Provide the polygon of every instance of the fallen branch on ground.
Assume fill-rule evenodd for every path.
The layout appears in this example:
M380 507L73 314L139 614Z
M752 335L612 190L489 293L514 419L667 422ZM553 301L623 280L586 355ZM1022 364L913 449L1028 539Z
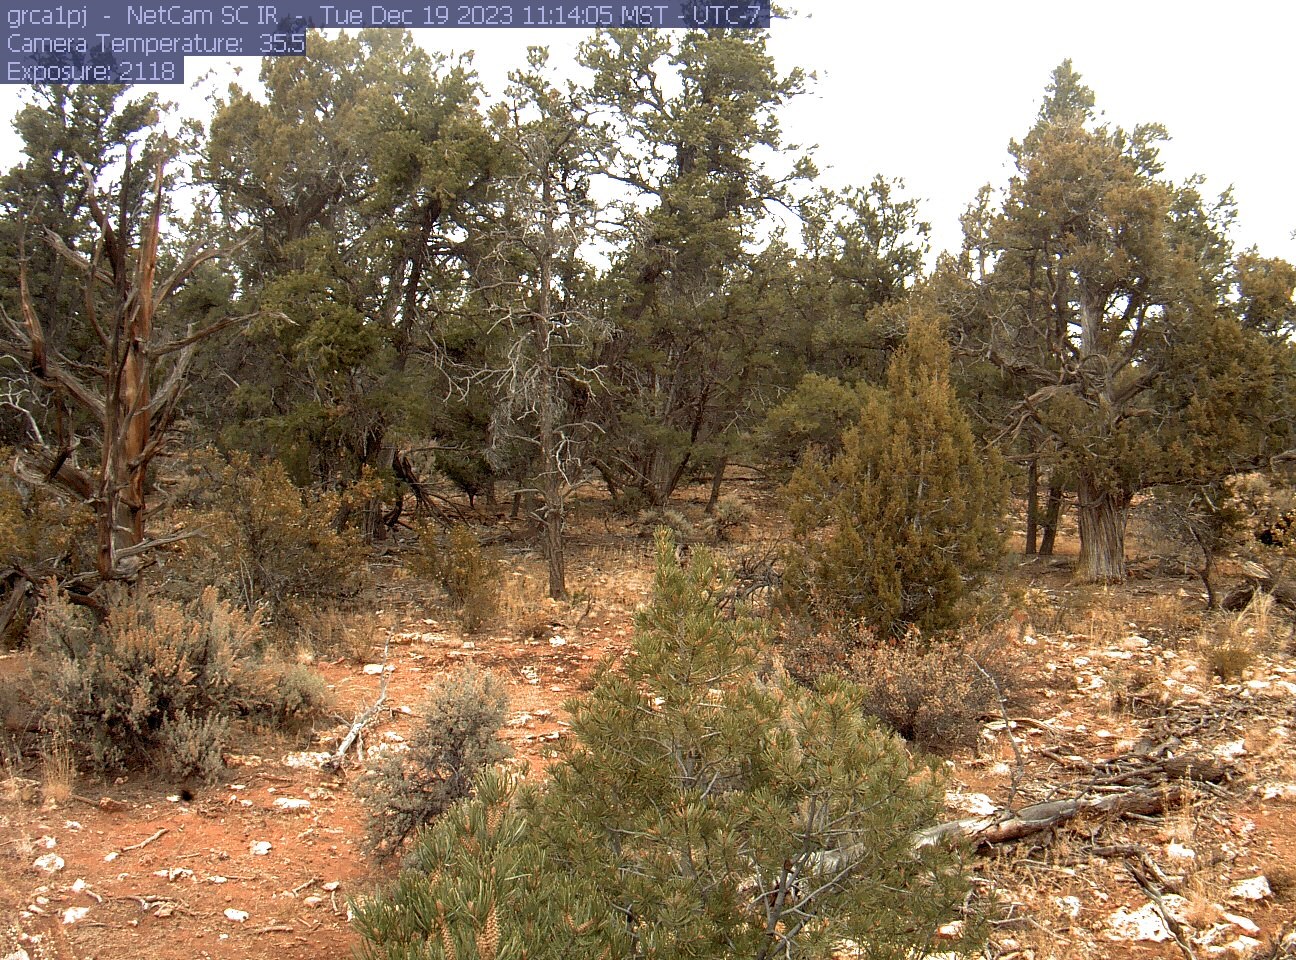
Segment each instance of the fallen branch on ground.
M382 664L382 677L379 693L376 701L357 716L347 734L332 757L322 765L323 769L335 771L340 770L351 747L359 741L365 727L375 719L385 702L390 673L388 669L388 655L391 637L389 633L384 649Z

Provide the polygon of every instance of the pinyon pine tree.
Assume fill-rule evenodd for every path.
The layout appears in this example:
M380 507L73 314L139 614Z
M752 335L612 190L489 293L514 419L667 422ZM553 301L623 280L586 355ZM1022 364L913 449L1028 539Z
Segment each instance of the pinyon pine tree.
M497 771L481 779L476 797L459 804L420 839L408 868L393 886L356 906L365 958L724 958L823 957L841 940L855 940L863 957L908 957L927 953L938 925L952 916L967 886L949 848L915 846L913 837L935 814L941 789L933 773L917 769L899 741L863 717L858 689L837 679L812 692L765 668L761 630L750 619L726 617L716 599L724 584L715 563L701 550L687 570L677 564L673 541L659 534L655 598L638 617L634 648L620 668L606 670L587 699L571 703L573 736L545 785L519 785Z
M820 622L855 620L876 628L882 635L902 632L909 624L933 630L950 625L967 578L985 570L1001 550L1002 474L994 451L978 449L950 382L950 354L938 321L919 307L912 309L905 341L888 366L887 388L867 398L859 424L844 436L841 452L830 461L812 460L803 465L789 482L790 513L799 546L788 562L787 599Z

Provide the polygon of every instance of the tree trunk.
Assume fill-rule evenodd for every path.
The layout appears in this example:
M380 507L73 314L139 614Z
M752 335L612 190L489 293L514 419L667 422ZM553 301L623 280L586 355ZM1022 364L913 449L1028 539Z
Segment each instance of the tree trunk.
M552 212L553 207L552 180L546 175L542 185L542 200L546 218L544 224L545 247L540 262L540 295L538 309L532 319L532 331L540 367L539 440L541 467L540 487L544 500L542 511L544 553L548 569L549 597L554 600L566 600L564 533L565 481L561 443L557 373L554 368L552 347L553 259L556 243Z
M1124 541L1127 516L1127 499L1121 493L1102 488L1090 475L1082 473L1077 480L1077 509L1081 546L1077 571L1080 581L1092 583L1119 582L1127 576L1124 554Z
M1063 500L1063 490L1061 485L1055 477L1051 477L1044 515L1040 523L1042 534L1039 550L1039 556L1053 556Z
M1037 552L1037 537L1039 493L1038 460L1032 459L1029 464L1027 482L1026 524L1024 556L1035 556Z
M713 474L708 501L704 512L708 515L713 513L719 498L727 463L727 456L721 456L717 458Z

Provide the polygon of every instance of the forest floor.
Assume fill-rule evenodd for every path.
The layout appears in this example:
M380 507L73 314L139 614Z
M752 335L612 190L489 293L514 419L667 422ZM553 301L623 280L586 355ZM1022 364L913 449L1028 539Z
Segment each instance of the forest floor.
M377 700L386 673L385 709L364 740L367 756L400 743L416 718L424 687L437 674L471 661L505 680L510 701L503 737L538 776L568 730L562 703L591 689L599 663L622 656L630 645L633 612L649 595L652 545L648 530L591 513L575 525L570 570L576 601L558 605L543 598L543 567L534 553L510 551L501 617L472 634L458 628L431 587L405 576L397 564L380 563L373 610L355 617L352 656L317 663L334 693L337 722L298 739L272 734L245 740L216 785L176 784L140 773L112 782L93 782L11 762L0 787L0 911L0 959L331 960L350 957L357 941L347 924L348 902L391 876L395 869L363 856L364 809L352 790L362 768L353 758L338 775L319 767L359 713ZM1025 666L1006 716L985 716L973 747L948 755L950 820L1069 797L1099 798L1129 789L1139 758L1193 756L1223 772L1210 783L1152 785L1170 801L1154 815L1084 815L1046 832L985 848L972 859L979 898L992 920L986 957L1024 959L1293 956L1277 946L1296 918L1296 664L1287 625L1261 622L1247 628L1266 636L1238 682L1219 682L1201 642L1204 608L1197 579L1165 562L1135 559L1130 582L1104 589L1071 584L1066 541L1055 560L1009 558L1006 589L1022 601L1017 629L1003 636ZM752 525L728 552L763 535ZM700 516L700 500L683 509Z

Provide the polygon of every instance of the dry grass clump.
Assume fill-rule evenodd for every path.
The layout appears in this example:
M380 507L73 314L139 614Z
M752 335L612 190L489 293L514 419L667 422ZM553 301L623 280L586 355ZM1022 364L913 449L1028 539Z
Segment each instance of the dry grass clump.
M63 804L72 796L76 775L76 768L73 752L65 737L56 734L50 738L42 752L41 777L41 791L46 803Z
M510 624L527 623L541 619L547 596L547 578L538 565L533 568L530 564L502 573L498 598L498 612L501 619Z
M1142 631L1159 635L1174 644L1197 633L1202 628L1203 618L1200 611L1201 602L1171 594L1160 594L1143 602L1133 616Z
M380 624L375 614L365 611L352 611L330 606L312 606L294 605L291 615L298 646L315 658L344 660L355 663L364 663L369 661L380 633Z
M1235 614L1224 614L1208 624L1201 637L1199 651L1205 665L1213 675L1226 682L1239 681L1253 665L1258 655L1275 649L1278 624L1272 597L1258 590L1247 607Z

